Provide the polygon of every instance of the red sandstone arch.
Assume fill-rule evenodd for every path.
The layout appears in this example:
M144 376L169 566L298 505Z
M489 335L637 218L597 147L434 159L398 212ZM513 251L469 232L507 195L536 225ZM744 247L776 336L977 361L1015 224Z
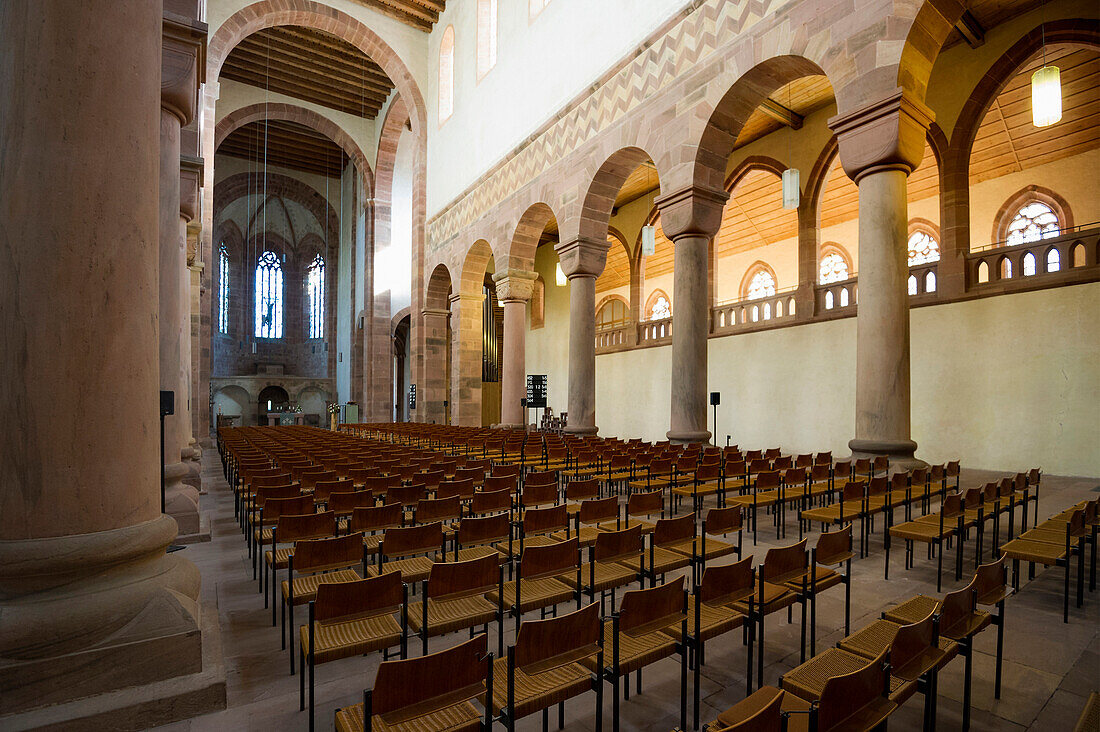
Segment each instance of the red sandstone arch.
M433 270L427 284L425 295L425 305L427 309L440 310L445 311L449 309L449 297L452 291L452 277L447 265L439 262Z
M632 171L643 163L654 159L649 153L638 147L624 147L614 152L602 163L593 176L587 190L582 204L578 226L579 236L603 242L607 238L610 219L615 200L623 184Z
M528 271L533 269L537 247L542 234L549 222L556 219L555 214L548 204L541 202L537 202L528 207L521 217L512 236L508 250L506 267Z
M393 100L387 110L381 128L376 159L375 192L375 199L383 205L392 204L392 187L398 147L402 130L410 121L409 110L403 98L397 95Z
M485 239L478 239L470 248L465 255L461 268L458 292L464 295L481 294L485 279L486 270L489 262L493 257L492 248Z
M310 128L326 136L341 148L352 159L364 180L364 196L370 197L374 188L374 174L365 156L355 141L338 125L330 119L315 111L296 105L284 103L257 103L239 108L228 114L219 121L215 128L215 151L229 134L241 127L255 121L270 119L295 122Z
M239 10L227 19L210 38L207 51L208 66L207 83L216 82L225 59L237 44L251 34L269 27L288 25L298 25L328 32L355 46L380 66L394 83L398 92L415 111L413 118L413 131L420 137L426 128L426 105L416 82L406 65L392 48L372 30L355 18L339 10L311 0L261 0Z

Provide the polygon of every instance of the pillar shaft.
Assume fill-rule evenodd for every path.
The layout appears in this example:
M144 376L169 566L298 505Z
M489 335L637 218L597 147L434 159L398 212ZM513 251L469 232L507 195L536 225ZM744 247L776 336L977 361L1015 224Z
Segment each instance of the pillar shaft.
M162 107L160 112L159 223L159 343L160 389L175 393L175 413L165 418L165 466L180 463L181 433L179 416L182 410L180 404L180 345L181 299L180 286L181 270L185 265L185 248L180 237L180 188L179 181L181 121L173 111Z
M526 392L525 378L526 374L525 359L526 300L509 300L503 301L503 367L501 391L501 426L517 428L526 426L525 410L521 404Z
M859 181L859 283L857 320L856 435L850 446L857 452L895 452L916 449L910 438L910 364L907 247L906 171L898 169L886 169L865 174Z
M453 294L450 299L452 336L451 349L450 415L452 424L468 426L482 426L482 325L483 293Z
M436 310L424 309L422 313L423 336L425 341L424 356L425 364L424 377L418 386L416 411L410 414L410 420L416 415L423 415L420 419L430 423L444 424L448 413L444 402L449 399L448 386L449 324L450 313L446 310Z
M201 668L197 569L184 558L163 551L176 533L175 521L160 514L158 388L158 280L159 188L160 3L143 0L75 4L11 0L0 3L0 158L0 211L5 231L0 237L0 411L0 618L0 716L196 672ZM112 704L136 704L142 695L137 691L126 701L107 701L97 708L99 726L115 726ZM170 709L152 706L146 724L172 720ZM75 718L60 710L53 721L60 726Z
M675 240L674 259L674 289L675 305L673 310L672 349L671 422L667 437L675 442L701 442L709 440L707 409L707 353L709 326L708 255L709 237L696 235L685 235Z
M586 434L594 434L598 431L595 422L595 275L582 273L569 276L570 300L568 414L567 432Z

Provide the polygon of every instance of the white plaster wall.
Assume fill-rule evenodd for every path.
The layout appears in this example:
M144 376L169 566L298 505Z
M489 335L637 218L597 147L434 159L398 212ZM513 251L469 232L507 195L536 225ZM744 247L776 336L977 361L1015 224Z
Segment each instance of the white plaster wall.
M376 249L375 293L389 290L391 294L391 313L396 313L410 305L411 295L413 165L415 153L415 136L405 129L400 136L396 153L391 196L391 240L388 247Z
M560 287L555 284L555 267L559 258L551 245L544 245L537 248L535 260L535 270L542 275L545 285L544 296L544 327L536 330L530 330L530 305L528 305L527 332L525 342L526 374L547 374L548 404L556 414L568 408L569 284ZM530 410L528 419L534 421L538 419L534 410Z
M268 91L262 88L223 78L219 84L220 93L216 105L215 119L219 122L235 110L254 104L279 103L297 106L309 109L330 120L346 132L359 147L372 169L375 165L378 143L378 119L366 119L342 112L298 98Z
M476 0L449 2L428 40L429 79L423 87L428 107L428 160L427 215L432 217L546 121L686 4L684 0L554 0L530 23L527 0L498 0L497 65L478 82L476 76ZM440 41L448 24L455 27L454 114L440 127L438 114L438 68Z

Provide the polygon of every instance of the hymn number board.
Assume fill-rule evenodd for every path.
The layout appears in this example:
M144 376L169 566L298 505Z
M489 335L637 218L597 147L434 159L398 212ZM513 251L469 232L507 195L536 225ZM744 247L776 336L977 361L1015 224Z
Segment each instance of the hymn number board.
M547 375L527 374L526 391L526 406L529 408L545 408L547 403Z

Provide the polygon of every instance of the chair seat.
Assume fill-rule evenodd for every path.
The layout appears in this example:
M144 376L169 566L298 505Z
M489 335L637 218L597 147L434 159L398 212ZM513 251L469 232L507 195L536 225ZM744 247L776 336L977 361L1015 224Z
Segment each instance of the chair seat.
M516 668L514 674L514 707L512 711L513 719L520 719L540 710L551 707L592 689L591 672L577 661L550 669L540 673L528 674L521 668ZM493 714L499 715L507 702L508 680L508 663L506 657L494 660L494 673Z
M364 549L369 554L377 554L378 548L384 537L384 533L377 533L375 534L369 534L364 536Z
M361 655L397 645L402 641L402 628L393 615L386 614L342 623L321 624L315 623L315 642L314 657L317 664L353 656ZM309 625L303 625L299 627L301 648L309 649Z
M769 614L778 610L783 609L797 601L796 595L783 585L778 585L768 582L764 582L763 593L764 614ZM748 615L749 599L732 604L733 609ZM761 594L758 587L751 596L759 603Z
M654 565L650 566L650 554L647 550L639 557L635 557L619 562L624 566L639 574L644 569L656 575L665 573L688 566L691 562L690 554L685 554L658 546L653 548L652 561Z
M556 532L548 537L553 540L545 543L554 543L567 540L569 538L577 538L581 547L586 547L593 546L600 531L596 526L581 526L578 530L568 532L562 531Z
M477 732L481 729L482 715L474 705L468 701L464 701L402 722L390 724L386 723L381 716L375 714L372 720L372 730L379 732L448 732ZM336 732L364 732L363 705L358 704L354 706L338 709L336 713Z
M935 598L924 595L917 595L888 610L883 613L883 618L899 625L906 625L920 621L930 613L939 610L940 602Z
M638 571L618 561L594 562L594 567L588 565L582 566L581 577L582 588L593 593L601 592L629 584L637 578ZM565 575L562 579L569 586L575 588L576 584L576 575Z
M522 580L522 584L520 613L564 603L574 599L574 590L559 578L547 577L543 578ZM503 584L503 599L496 590L485 595L493 603L502 604L506 607L514 607L516 599L516 580Z
M799 514L803 520L820 523L836 523L841 521L840 503L835 503L827 506L804 510ZM860 508L846 505L843 516L845 521L857 519L861 516Z
M814 568L814 586L819 593L828 589L841 583L843 579L842 575L834 570L819 565ZM802 592L802 581L800 579L786 582L784 586L795 592ZM808 572L805 584L806 591L809 592L811 588L811 581Z
M769 507L778 503L779 499L779 491L762 491L755 494L749 494L740 496L726 497L726 506L738 505L746 508L750 508L754 506L761 507Z
M737 553L736 545L708 536L705 543L705 555L700 558L707 561ZM695 555L697 551L701 551L703 543L700 537L696 537L689 543L685 542L677 545L671 545L667 548L690 557Z
M925 522L918 520L906 522L889 528L889 533L891 537L909 541L915 541L932 542L941 540L956 533L957 524L953 522L945 522L942 533L937 519L935 523Z
M293 554L293 547L289 546L277 549L273 558L272 551L269 550L265 551L265 561L267 566L272 566L276 569L280 569L287 568L289 564L289 559Z
M1064 541L1060 544L1024 539L1014 539L1003 544L1001 548L1005 555L1009 558L1047 565L1053 565L1066 558L1066 551Z
M524 537L523 542L523 547L532 546L546 546L559 543L565 540L564 534L559 535L557 534L540 534ZM516 547L519 546L517 541Z
M619 675L622 676L676 653L677 642L671 635L659 629L644 634L632 635L621 631L619 635ZM604 660L605 668L611 668L613 661L613 624L609 620L604 626ZM588 669L595 669L595 657L581 661Z
M890 647L900 625L887 620L877 620L855 633L840 641L838 645L842 650L861 656L869 660L876 658L885 649ZM891 673L903 679L912 681L933 667L941 668L957 654L958 644L946 638L939 638L938 651L929 650L903 667L891 669Z
M451 600L436 600L428 598L428 635L440 635L459 630L485 625L496 618L497 606L480 594ZM409 604L408 617L408 626L415 632L419 633L422 627L423 617L423 601Z
M700 639L704 642L742 626L745 620L745 615L729 606L704 603L700 603L699 614L699 631ZM696 597L692 593L688 598L688 609L687 613L689 633L694 633L694 624ZM664 632L680 641L681 631L680 625L668 627Z
M422 581L428 578L433 563L442 560L436 555L429 556L418 556L384 562L381 569L381 573L396 571L401 572L403 582L407 584ZM368 567L368 576L373 577L380 573L378 565Z
M782 688L810 702L818 701L826 683L830 678L855 672L865 668L869 661L863 657L840 649L830 648L782 675ZM892 701L897 697L907 698L915 689L915 683L890 675L889 684L889 693Z
M355 570L346 569L323 574L321 573L302 576L293 579L293 593L295 605L305 604L316 598L317 586L323 583L329 583L355 581L362 579ZM282 580L281 585L282 594L284 599L289 599L291 586L287 580Z
M767 707L782 690L769 686L764 686L756 692L719 714L715 723L708 727L720 732L727 727L732 727L743 722ZM781 712L807 712L810 708L810 703L792 694L785 694L781 702ZM786 729L790 732L808 730L808 714L795 714L790 717Z
M629 528L640 527L642 535L651 534L655 529L655 524L651 522L640 519L632 518L628 521L624 520L620 522L609 521L597 525L597 529L604 532L617 531L623 530Z
M703 497L717 494L724 490L720 482L716 481L711 481L695 485L694 483L674 485L671 490L673 494L685 497L698 496Z
M476 546L460 549L455 553L453 561L460 562L483 558L487 556L496 556L500 564L504 564L508 561L507 544L505 543L502 548L497 545L487 546Z

